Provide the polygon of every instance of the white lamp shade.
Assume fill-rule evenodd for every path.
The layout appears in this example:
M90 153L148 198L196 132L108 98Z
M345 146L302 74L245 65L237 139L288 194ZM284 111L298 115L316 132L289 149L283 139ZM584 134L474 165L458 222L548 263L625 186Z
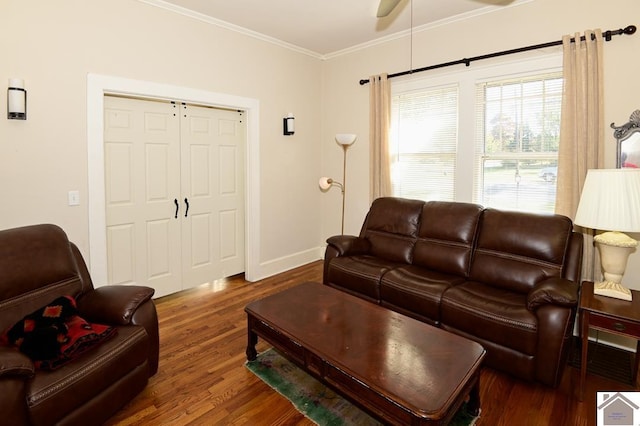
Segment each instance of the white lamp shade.
M575 218L574 223L582 227L600 230L626 232L640 232L640 169L625 168L621 169L594 169L588 170Z
M344 146L346 145L350 145L354 143L357 137L357 134L340 133L335 135L335 139L339 144Z
M327 190L331 187L332 179L328 177L321 177L319 180L319 187L323 190Z

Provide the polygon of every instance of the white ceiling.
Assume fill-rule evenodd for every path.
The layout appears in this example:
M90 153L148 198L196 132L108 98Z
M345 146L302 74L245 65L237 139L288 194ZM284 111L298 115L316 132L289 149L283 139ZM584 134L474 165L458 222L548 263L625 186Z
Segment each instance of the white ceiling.
M416 31L420 27L434 25L496 10L507 4L512 6L534 0L413 0L402 0L393 12L385 18L375 18L379 0L140 0L140 1L244 32L292 47L320 57L327 57L345 50L387 39L406 33L412 26Z

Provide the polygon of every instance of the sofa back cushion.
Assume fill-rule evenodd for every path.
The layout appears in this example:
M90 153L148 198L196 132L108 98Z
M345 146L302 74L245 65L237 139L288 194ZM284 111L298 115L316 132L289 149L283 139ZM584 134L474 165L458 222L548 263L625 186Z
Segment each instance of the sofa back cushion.
M546 215L485 209L482 214L476 249L473 257L470 277L472 280L523 293L527 293L537 282L551 277L562 276L564 265L574 226L569 218L558 215Z
M456 275L464 277L468 277L471 261L471 255L483 206L475 204L454 202L431 201L426 203L423 208L420 227L413 257L413 264L437 271Z
M43 306L60 296L68 295L76 296L82 291L83 283L77 269L76 261L70 244L64 231L55 225L34 225L0 231L0 302L0 333L26 315Z
M424 201L388 197L374 199L361 230L360 236L367 239L371 245L370 253L374 256L395 262L404 263L411 263L413 249L417 236Z

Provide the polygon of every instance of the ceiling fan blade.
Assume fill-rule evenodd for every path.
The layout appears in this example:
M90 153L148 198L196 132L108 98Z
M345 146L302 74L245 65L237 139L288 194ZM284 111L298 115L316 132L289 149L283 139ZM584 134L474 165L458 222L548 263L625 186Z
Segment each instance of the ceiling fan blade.
M376 16L379 18L388 16L392 11L398 4L401 0L380 0Z

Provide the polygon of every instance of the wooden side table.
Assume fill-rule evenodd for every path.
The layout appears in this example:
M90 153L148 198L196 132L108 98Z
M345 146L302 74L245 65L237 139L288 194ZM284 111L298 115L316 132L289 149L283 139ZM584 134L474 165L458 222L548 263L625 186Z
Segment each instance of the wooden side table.
M581 351L582 355L581 362L579 400L583 401L587 366L587 353L589 328L591 328L635 339L637 340L635 362L633 371L632 381L637 388L637 375L640 358L640 291L631 290L633 298L631 302L604 296L594 295L593 291L594 283L586 280L582 285L579 305L580 317Z

